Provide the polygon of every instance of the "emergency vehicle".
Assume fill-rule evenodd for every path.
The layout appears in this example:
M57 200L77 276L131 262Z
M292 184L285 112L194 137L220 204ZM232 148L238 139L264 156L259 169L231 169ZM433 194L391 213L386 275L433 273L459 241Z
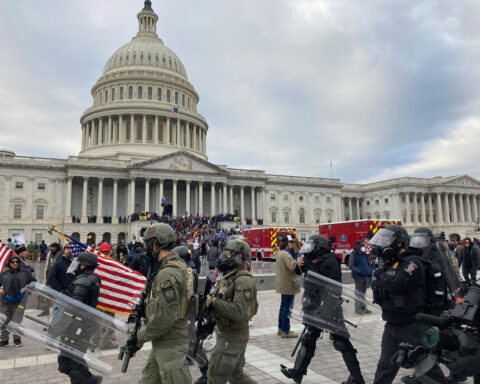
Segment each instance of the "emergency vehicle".
M279 249L280 240L285 236L292 233L296 236L296 229L291 227L267 227L263 228L243 229L243 235L244 239L250 247L252 252L251 257L257 260L274 260L275 256Z
M332 247L335 251L335 255L343 261L344 257L352 252L354 247L355 241L360 240L365 240L370 231L373 236L380 229L392 224L401 225L401 221L393 220L355 220L353 221L348 221L324 224L319 225L319 234L330 240L331 236L335 236L336 240L332 245Z

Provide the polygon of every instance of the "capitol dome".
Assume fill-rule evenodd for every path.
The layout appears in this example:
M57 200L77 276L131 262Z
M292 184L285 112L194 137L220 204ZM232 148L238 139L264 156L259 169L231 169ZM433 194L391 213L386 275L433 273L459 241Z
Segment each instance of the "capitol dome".
M81 118L82 132L82 146L80 156L128 159L146 159L184 150L206 160L206 136L208 129L207 121L196 111L200 96L189 81L184 65L175 53L165 45L156 32L158 17L152 8L151 1L146 0L144 8L137 14L139 25L138 33L131 41L120 48L108 59L102 75L92 89L93 106L86 110Z

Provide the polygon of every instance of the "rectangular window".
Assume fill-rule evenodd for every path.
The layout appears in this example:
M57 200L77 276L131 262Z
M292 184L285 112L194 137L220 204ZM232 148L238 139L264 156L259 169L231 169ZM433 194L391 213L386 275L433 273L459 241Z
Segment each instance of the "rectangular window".
M108 90L106 90L105 93L105 102L108 102Z
M147 141L153 141L153 123L149 122L147 125Z
M23 190L23 182L20 182L18 180L15 184L15 189L18 190Z
M289 212L284 212L284 221L285 223L289 223Z
M115 101L115 88L112 88L111 92L112 96L112 101Z
M37 205L36 212L36 219L44 219L44 205Z
M276 223L276 213L277 212L273 211L271 213L271 221L272 223Z
M275 194L271 194L270 197L271 200L274 201L276 200L276 195Z
M20 205L14 205L14 211L13 218L16 219L21 219L22 210L22 206Z
M153 94L152 87L149 87L148 90L148 99L151 100L152 100L153 96Z
M137 142L142 142L142 124L141 122L137 122Z
M332 222L332 213L328 212L330 213L327 213L327 222L330 223Z
M286 201L290 200L289 199L288 194L284 194L283 196L283 200Z
M159 142L163 142L163 127L162 123L159 123L158 130L158 140Z
M390 219L390 214L387 212L385 215L385 219L388 219L386 220Z
M331 197L329 196L326 197L326 202L329 203L331 203Z
M379 199L375 200L375 204L378 205L379 205L379 200L377 200Z
M378 213L376 216L377 221L379 218L380 220L380 216Z
M36 245L40 244L43 239L42 233L40 232L36 232L38 233L35 233L34 241Z
M44 183L38 183L37 186L37 190L40 191L45 191L46 189L46 184Z
M370 206L370 201L367 201L366 204L368 206Z
M128 94L128 98L131 99L133 98L133 88L131 85L129 88Z
M161 101L162 96L162 92L161 88L158 88L157 91L157 100L160 101Z
M315 196L314 198L314 202L317 203L321 200L320 199L319 196Z
M388 204L389 201L388 198L385 198L384 201L385 204Z
M119 96L120 100L123 100L123 87L120 87L120 95Z
M320 223L320 213L316 212L314 214L315 219L315 223L318 224Z

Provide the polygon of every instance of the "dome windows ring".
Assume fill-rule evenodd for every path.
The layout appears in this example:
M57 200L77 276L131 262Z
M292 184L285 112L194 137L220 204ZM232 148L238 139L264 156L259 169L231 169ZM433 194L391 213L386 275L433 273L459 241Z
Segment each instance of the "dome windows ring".
M128 94L128 98L131 99L133 98L133 87L131 86L129 86Z
M142 86L138 86L138 91L137 93L138 99L142 99L143 95L143 90Z
M143 51L140 56L140 60L143 61L144 60L144 56Z
M136 59L136 52L134 52L133 57L133 61L137 60Z
M148 61L151 61L151 54L149 54L148 57Z
M153 96L153 92L152 87L148 87L148 100L152 100Z

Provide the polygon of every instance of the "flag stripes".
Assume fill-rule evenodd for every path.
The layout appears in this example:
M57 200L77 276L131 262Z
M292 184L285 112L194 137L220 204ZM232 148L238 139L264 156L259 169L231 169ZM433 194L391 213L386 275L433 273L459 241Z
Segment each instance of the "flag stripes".
M1 242L0 243L0 272L2 272L3 271L8 260L11 256L13 252L12 251L7 245Z

